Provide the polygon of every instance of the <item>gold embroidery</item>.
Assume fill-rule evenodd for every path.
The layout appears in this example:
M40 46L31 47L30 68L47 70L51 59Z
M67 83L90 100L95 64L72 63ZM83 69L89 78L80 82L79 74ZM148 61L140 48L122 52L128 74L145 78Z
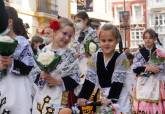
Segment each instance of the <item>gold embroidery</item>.
M50 96L46 96L43 100L44 101L43 104L37 103L37 110L41 113L39 114L43 114L43 110L46 104L48 104L50 102L51 98ZM50 107L46 107L47 111L46 114L54 114L51 112L54 112L54 109Z
M96 66L91 56L89 59L88 57L87 65L90 67L96 67Z
M54 114L55 109L50 107L47 107L46 110L47 110L46 114Z
M122 62L122 66L124 66L124 68L128 69L130 67L129 62L127 59L124 59Z

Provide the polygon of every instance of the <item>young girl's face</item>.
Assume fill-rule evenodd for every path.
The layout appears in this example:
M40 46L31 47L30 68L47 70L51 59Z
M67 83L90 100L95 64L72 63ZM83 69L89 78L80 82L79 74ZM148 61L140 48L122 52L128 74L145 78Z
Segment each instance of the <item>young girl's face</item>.
M152 36L148 33L145 33L144 37L143 38L145 45L146 48L152 48L154 45L155 39L151 37Z
M88 20L86 19L84 20L78 17L75 17L74 23L75 22L76 29L82 30L85 29L85 28L87 25Z
M99 39L100 43L100 47L102 48L104 54L110 54L114 52L117 44L118 43L117 40L112 33L112 31L110 30L104 30L102 31L101 31Z
M56 32L54 38L53 42L55 43L58 48L63 48L67 46L70 42L72 38L74 35L74 31L73 27L68 26L64 26L64 27Z
M51 28L47 27L44 29L44 36L52 39L53 35L53 30Z

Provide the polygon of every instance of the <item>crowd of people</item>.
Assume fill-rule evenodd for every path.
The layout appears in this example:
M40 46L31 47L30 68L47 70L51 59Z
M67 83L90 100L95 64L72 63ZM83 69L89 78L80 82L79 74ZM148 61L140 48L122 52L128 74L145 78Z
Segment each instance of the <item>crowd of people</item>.
M161 58L161 61L158 60L158 49L162 45L159 40L158 35L153 29L146 29L143 34L144 46L138 48L136 53L132 54L128 48L123 49L122 44L122 40L119 29L114 24L106 23L100 27L96 32L90 25L90 20L88 14L85 12L80 12L74 16L73 20L62 17L50 21L40 33L33 36L29 42L29 38L22 19L18 17L17 11L12 7L4 5L3 0L0 0L0 36L2 37L6 35L18 42L17 47L11 56L4 56L0 55L0 113L5 114L111 114L109 113L118 114L165 114L165 58ZM58 55L60 58L56 66L51 66L51 70L46 70L41 68L36 59L41 53L53 53L54 56ZM7 70L7 73L2 75L3 69ZM92 109L86 108L89 103ZM155 45L157 41L159 46ZM119 45L119 49L117 49L118 43ZM50 59L48 55L46 59Z

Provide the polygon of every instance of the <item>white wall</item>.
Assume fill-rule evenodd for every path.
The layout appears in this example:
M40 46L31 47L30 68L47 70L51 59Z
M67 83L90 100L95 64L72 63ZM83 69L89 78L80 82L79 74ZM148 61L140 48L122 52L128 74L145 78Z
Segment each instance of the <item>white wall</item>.
M148 5L147 3L148 7L153 8L164 8L165 6L165 0L160 1L162 2L157 2L157 0L147 0Z
M88 12L89 16L89 17L99 19L108 21L112 21L112 11L111 0L93 0L93 12ZM78 0L71 0L71 14L76 14L77 12L77 3L76 1Z
M59 15L63 17L69 17L70 13L69 15L69 1L71 0L57 0L58 10Z
M160 2L155 2L158 0L147 0L147 27L149 28L153 28L154 29L157 27L151 23L156 21L154 20L153 17L158 14L162 14L165 13L165 0L163 0ZM165 46L165 26L161 26L164 28L162 30L164 31L160 32L158 31L160 30L155 30L158 32L160 40L161 40L164 46ZM160 27L157 28L160 29Z
M23 23L28 23L30 27L28 30L28 32L30 36L35 34L36 32L37 27L38 29L38 21L36 17L24 14L20 13L18 13L19 16L22 20L23 18Z
M10 0L10 3L14 5L13 7L16 7L17 9L24 10L32 11L36 11L36 5L37 7L36 0Z

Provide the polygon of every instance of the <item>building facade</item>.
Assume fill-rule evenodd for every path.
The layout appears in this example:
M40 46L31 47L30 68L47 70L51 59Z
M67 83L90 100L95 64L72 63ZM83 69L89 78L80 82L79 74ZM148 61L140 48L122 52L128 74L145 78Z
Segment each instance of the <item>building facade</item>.
M142 34L146 27L147 22L145 21L147 20L146 17L146 0L112 0L112 4L113 18L113 23L118 26L121 32L124 47L131 48L136 48L143 43ZM127 25L121 26L122 20L121 16L122 12L123 11L128 11L125 13L129 13L127 15L128 20Z
M70 15L69 12L69 0L5 0L5 3L6 5L14 7L18 12L19 17L24 20L23 21L23 22L28 24L30 28L29 27L28 32L32 35L34 35L38 29L38 27L43 25L43 24L48 22L49 20L54 19L58 17L58 15L65 17L68 17Z
M165 0L147 0L147 13L148 11L147 16L148 18L147 19L148 21L147 22L148 26L146 27L151 28L152 28L159 34L159 38L164 45L165 45Z
M112 11L111 9L112 5L111 7L112 3L111 4L112 0L75 0L70 0L70 5L71 9L70 12L71 10L71 15L73 15L77 14L80 10L79 8L83 8L81 9L84 10L88 13L89 17L95 19L105 22L111 22L112 20ZM90 1L90 4L87 6L90 6L90 8L83 6L83 2L85 4L89 4L87 3ZM81 4L82 2L82 6Z

